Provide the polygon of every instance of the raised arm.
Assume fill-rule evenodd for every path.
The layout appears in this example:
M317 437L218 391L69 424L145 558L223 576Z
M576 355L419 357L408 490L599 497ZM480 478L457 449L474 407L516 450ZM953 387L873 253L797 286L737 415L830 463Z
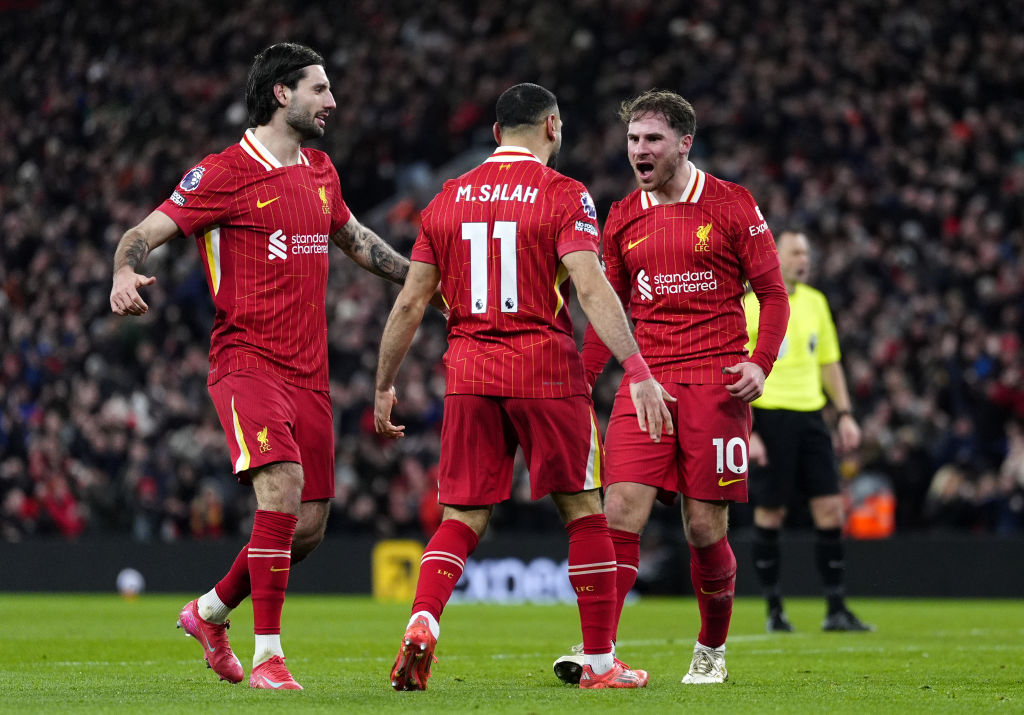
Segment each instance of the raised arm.
M154 210L142 222L125 232L116 248L113 265L113 282L110 298L110 308L117 315L141 315L148 311L148 306L138 292L139 287L151 285L157 280L155 276L148 277L137 272L151 251L169 240L179 233L179 228L171 218L159 210Z
M605 277L596 254L590 251L574 251L561 258L574 284L581 306L603 343L623 366L630 378L630 388L637 414L640 429L647 431L654 441L659 441L663 430L669 435L674 434L674 427L665 401L676 401L651 377L649 369L641 356L619 298Z

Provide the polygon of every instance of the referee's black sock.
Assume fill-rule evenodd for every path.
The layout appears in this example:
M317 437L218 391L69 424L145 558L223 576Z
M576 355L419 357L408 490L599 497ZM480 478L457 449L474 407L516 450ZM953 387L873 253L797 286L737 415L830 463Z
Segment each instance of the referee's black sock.
M817 566L823 583L827 602L828 613L832 614L846 609L845 602L845 557L840 528L833 529L816 529L815 553Z
M755 525L755 537L753 543L753 549L754 565L758 580L767 603L769 613L781 612L782 608L781 594L779 588L779 570L780 564L779 529L765 528Z

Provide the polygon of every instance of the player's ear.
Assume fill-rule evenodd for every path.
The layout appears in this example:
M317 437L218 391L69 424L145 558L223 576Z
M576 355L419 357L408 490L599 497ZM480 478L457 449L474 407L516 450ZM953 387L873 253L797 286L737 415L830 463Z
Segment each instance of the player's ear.
M278 83L274 85L273 90L274 95L277 101L280 106L287 106L290 95L290 89L284 83Z
M497 122L495 122L492 129L493 135L497 144L501 146L501 136L502 136L500 124Z
M687 156L692 146L693 140L693 135L687 134L680 137L679 150L682 156Z
M548 114L546 121L546 130L547 138L553 141L557 139L560 129L558 125L558 117L554 114Z

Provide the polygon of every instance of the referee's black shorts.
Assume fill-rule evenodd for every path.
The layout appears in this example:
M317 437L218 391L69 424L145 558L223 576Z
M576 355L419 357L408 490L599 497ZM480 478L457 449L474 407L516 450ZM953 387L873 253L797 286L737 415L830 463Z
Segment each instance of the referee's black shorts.
M824 421L821 411L804 412L776 409L764 409L754 408L754 429L761 437L765 445L769 464L765 467L752 466L749 479L750 499L755 506L772 507L786 507L796 493L806 498L839 494L840 490L840 479L830 432Z

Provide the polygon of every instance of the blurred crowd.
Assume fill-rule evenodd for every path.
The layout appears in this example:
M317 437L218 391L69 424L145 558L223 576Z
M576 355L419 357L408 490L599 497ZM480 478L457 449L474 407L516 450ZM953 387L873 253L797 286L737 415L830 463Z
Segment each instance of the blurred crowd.
M588 184L601 214L632 187L618 102L654 85L679 91L694 103L699 123L691 159L701 168L751 189L772 229L801 228L815 243L816 284L831 300L865 445L841 464L850 485L868 478L894 495L896 529L1024 534L1024 36L1024 15L1014 3L977 3L970 0L761 0L757 2L618 0L431 2L354 0L346 3L17 0L0 2L1 92L0 109L0 540L116 531L140 539L198 539L249 533L253 499L231 476L227 447L206 391L208 335L213 313L193 242L181 238L152 253L145 270L159 279L145 294L151 311L142 318L116 318L108 306L113 249L123 232L163 201L190 165L238 140L247 124L241 91L254 52L278 40L304 41L324 53L338 105L318 146L331 154L351 209L407 255L416 234L418 214L451 159L492 146L493 101L509 84L533 80L557 92L566 128L560 170ZM378 342L395 290L334 253L327 301L337 444L337 492L328 531L423 537L439 519L435 496L445 341L441 316L430 315L402 369L398 411L410 437L387 444L372 433L372 388ZM496 514L495 531L557 527L550 507L530 505L520 464L513 500ZM619 372L611 365L594 391L599 415L606 419Z

